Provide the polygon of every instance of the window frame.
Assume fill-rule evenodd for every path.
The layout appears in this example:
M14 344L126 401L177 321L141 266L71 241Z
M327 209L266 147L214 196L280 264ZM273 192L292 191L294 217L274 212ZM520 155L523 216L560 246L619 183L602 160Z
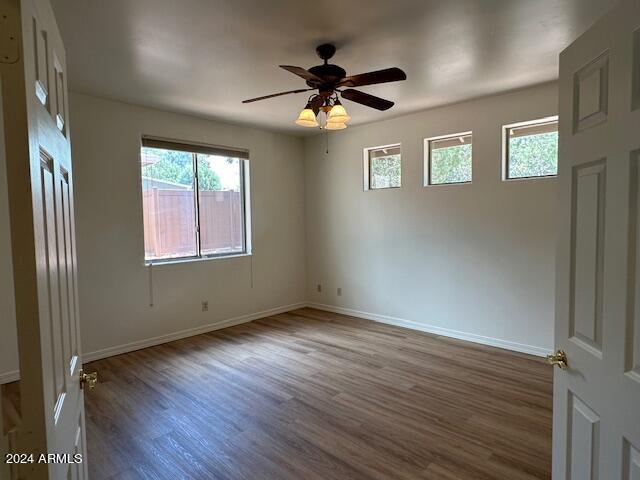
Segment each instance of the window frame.
M187 255L167 258L151 259L146 258L144 231L142 252L144 265L149 266L161 264L183 263L190 262L247 256L252 254L251 230L250 185L250 167L249 163L250 153L248 149L207 144L198 142L170 139L142 134L139 147L139 155L141 156L143 148L147 147L186 152L192 155L193 177L194 222L196 245L196 255ZM200 232L200 195L197 159L198 154L213 155L227 155L232 158L238 158L240 170L240 177L239 181L240 187L242 226L242 250L228 253L216 253L202 254ZM142 169L140 169L140 191L142 200ZM144 211L142 207L143 223L144 225Z
M547 117L504 125L502 127L502 181L507 182L529 180L548 179L557 178L558 174L526 176L522 177L509 177L509 163L510 151L509 147L510 139L510 130L516 128L554 123L559 126L559 115L553 115Z
M365 147L363 150L363 190L366 191L389 190L394 190L402 188L402 146L401 142L371 147ZM371 188L371 163L370 152L376 150L389 149L392 148L400 148L400 185L398 186L379 188Z
M465 131L464 132L449 134L426 138L423 141L423 187L436 187L460 185L468 185L473 183L473 165L474 161L473 134L473 130ZM431 173L432 169L431 165L432 161L432 151L431 144L433 142L457 138L471 136L471 180L459 182L435 183L431 183Z

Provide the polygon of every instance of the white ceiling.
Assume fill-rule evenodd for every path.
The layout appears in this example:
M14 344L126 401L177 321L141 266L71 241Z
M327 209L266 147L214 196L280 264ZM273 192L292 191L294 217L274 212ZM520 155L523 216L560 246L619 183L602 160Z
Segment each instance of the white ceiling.
M271 0L53 0L56 16L66 44L71 88L77 91L153 107L302 134L316 133L292 123L307 99L304 93L242 105L243 99L306 86L303 80L277 67L280 63L308 67L321 63L314 51L316 44L333 41L339 48L332 61L353 74L394 66L404 69L409 79L395 84L360 87L364 91L397 102L390 111L381 112L344 101L356 125L452 102L557 79L559 52L613 5L616 0Z

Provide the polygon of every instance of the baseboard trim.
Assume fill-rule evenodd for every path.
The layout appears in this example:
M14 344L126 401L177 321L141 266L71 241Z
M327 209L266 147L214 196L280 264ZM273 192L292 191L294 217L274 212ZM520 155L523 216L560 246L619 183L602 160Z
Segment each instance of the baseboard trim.
M151 338L103 349L88 353L83 354L83 363L87 363L105 358L130 352L197 335L237 325L273 315L301 308L307 306L306 301L278 307L254 313L231 318L214 323L205 325Z
M14 382L19 380L20 379L20 375L18 370L14 370L16 371L11 371L3 373L0 373L0 385Z
M518 352L539 356L544 356L553 352L552 350L530 345L483 336L471 333L444 328L404 319L341 307L330 305L308 302L308 307L351 316L425 332L491 346Z

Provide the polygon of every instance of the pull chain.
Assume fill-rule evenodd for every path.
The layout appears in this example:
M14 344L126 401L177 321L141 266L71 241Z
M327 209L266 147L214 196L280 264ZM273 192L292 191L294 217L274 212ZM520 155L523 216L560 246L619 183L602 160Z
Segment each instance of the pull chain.
M150 262L148 267L149 277L148 276L149 284L149 305L150 307L154 307L153 276L153 264L154 263Z
M326 147L326 154L330 153L329 152L329 140L328 129L325 128Z

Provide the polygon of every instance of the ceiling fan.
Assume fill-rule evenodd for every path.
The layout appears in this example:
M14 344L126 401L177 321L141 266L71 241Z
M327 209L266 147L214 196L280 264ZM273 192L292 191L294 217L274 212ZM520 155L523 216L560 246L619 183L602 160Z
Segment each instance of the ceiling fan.
M325 63L306 69L300 67L285 65L280 65L280 67L304 79L309 88L297 89L245 100L241 103L249 103L289 94L295 94L315 90L319 92L310 96L306 105L295 122L299 125L309 127L319 127L317 116L321 110L326 114L326 123L322 128L330 130L337 130L346 128L346 124L350 119L345 109L341 104L338 95L345 99L382 111L389 109L393 106L394 102L353 89L355 87L406 80L406 74L400 69L396 67L355 75L347 76L344 69L327 61L335 55L336 47L332 44L322 44L316 48L316 53Z

